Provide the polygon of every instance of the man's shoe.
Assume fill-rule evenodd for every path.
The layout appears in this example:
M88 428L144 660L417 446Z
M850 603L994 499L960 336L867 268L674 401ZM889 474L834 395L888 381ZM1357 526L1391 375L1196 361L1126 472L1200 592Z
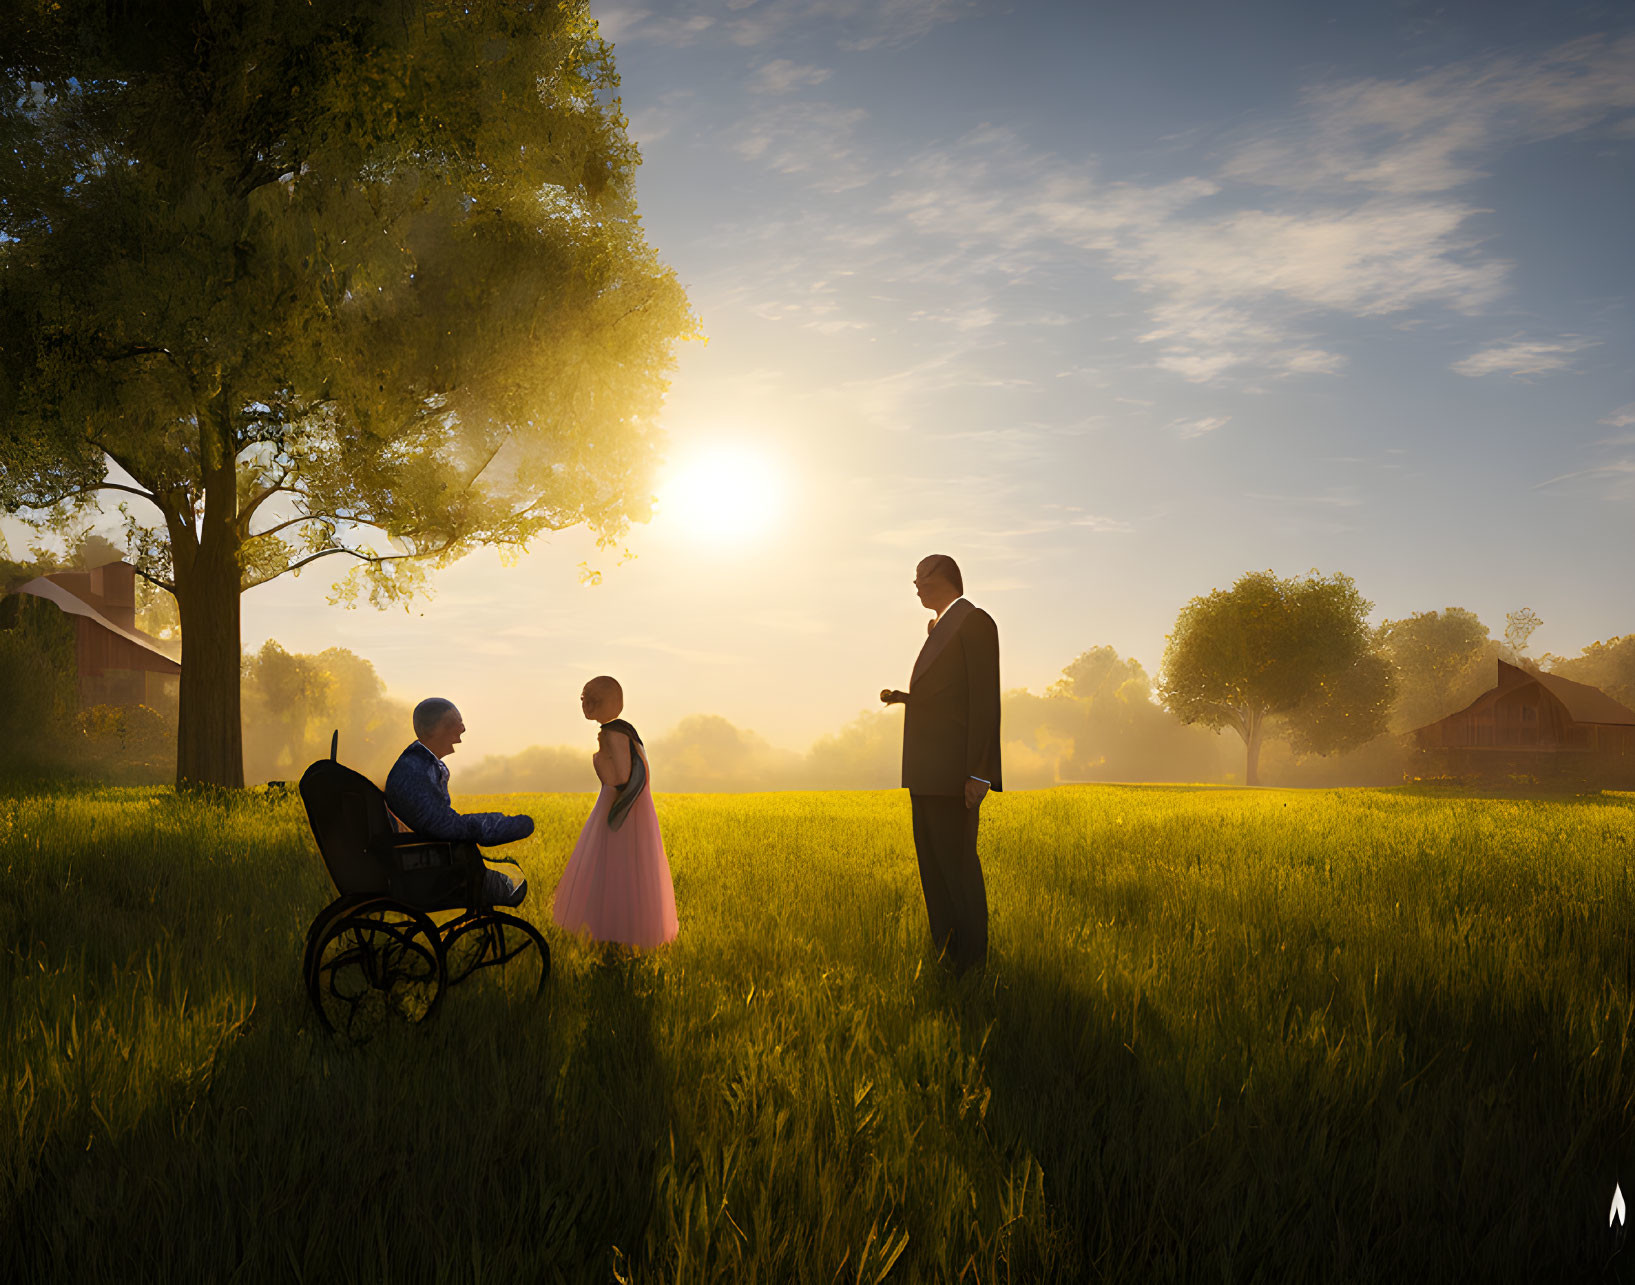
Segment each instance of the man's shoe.
M501 903L508 908L515 908L521 905L526 896L528 885L525 877L517 884L510 897Z

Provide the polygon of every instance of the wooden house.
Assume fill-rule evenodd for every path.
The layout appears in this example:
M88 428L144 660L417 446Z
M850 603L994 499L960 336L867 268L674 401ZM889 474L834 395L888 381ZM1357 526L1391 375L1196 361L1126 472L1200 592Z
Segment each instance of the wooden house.
M135 570L129 563L117 561L82 572L60 572L31 580L18 587L0 617L0 624L15 624L25 608L50 611L47 603L61 612L73 630L77 701L82 708L100 704L125 705L145 704L157 708L174 704L181 665L166 653L161 642L135 627Z
M1598 689L1546 673L1538 673L1498 661L1498 683L1464 709L1408 734L1423 756L1422 774L1491 780L1525 778L1539 781L1635 788L1635 712Z

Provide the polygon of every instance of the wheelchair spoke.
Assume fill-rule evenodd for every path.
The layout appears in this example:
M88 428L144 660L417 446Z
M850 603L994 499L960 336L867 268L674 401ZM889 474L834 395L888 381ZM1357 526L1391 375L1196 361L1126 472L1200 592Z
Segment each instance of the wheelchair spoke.
M449 985L464 985L472 991L496 994L508 1002L527 1002L540 995L549 967L549 950L535 929L518 918L498 912L479 912L450 926L445 938Z
M307 987L324 1026L358 1044L372 1038L386 1021L394 1019L411 1024L424 1020L435 1009L443 974L441 942L431 921L425 915L391 903L376 902L333 917L324 925L311 954L312 966Z

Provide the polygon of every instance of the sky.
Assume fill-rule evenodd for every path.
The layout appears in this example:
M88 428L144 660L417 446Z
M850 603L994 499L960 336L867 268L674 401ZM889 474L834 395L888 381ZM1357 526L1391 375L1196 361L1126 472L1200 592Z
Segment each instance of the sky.
M651 734L706 711L798 751L906 682L927 620L909 584L920 556L948 552L1000 629L1003 685L1041 690L1082 650L1108 643L1155 672L1179 608L1250 570L1348 572L1381 619L1461 605L1501 633L1506 612L1528 605L1543 619L1531 649L1564 653L1635 628L1635 317L1635 219L1635 8L1625 4L1199 4L930 0L592 0L622 78L623 104L643 157L637 194L649 240L685 285L708 341L683 344L663 417L668 443L655 520L632 528L624 563L580 532L561 533L514 562L476 554L436 576L434 596L405 612L330 607L325 564L245 596L245 645L273 637L294 651L344 645L373 661L396 696L447 695L461 706L473 756L586 740L576 696L586 678L607 671L625 684L628 718Z

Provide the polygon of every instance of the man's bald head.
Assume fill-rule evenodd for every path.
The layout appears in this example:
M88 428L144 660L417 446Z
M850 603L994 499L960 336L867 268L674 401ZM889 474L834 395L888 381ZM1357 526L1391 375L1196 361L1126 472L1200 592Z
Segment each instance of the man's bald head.
M450 715L458 712L453 702L445 698L433 697L420 701L413 710L412 721L416 737L423 737L436 732Z
M445 698L432 697L421 701L414 709L412 717L416 738L441 760L452 753L462 737L465 727L459 712L453 703Z
M963 581L959 567L951 556L944 554L932 554L921 560L917 567L917 577L922 580L939 577L946 581L955 592L956 596L963 595Z

